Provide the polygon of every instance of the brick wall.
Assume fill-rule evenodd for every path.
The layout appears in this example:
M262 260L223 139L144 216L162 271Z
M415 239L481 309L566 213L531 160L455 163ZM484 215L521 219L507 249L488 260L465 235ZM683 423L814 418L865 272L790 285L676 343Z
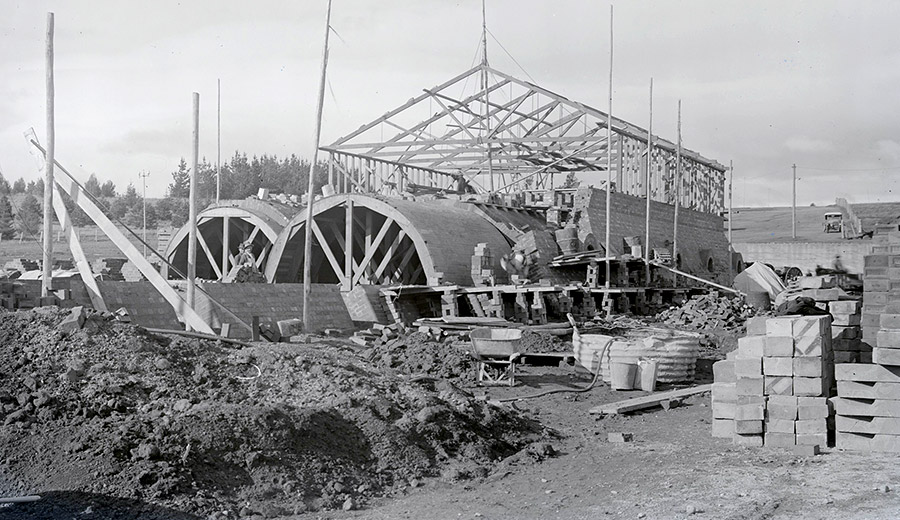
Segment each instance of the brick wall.
M373 323L380 323L385 324L389 323L387 314L384 309L383 298L380 293L381 286L369 285L358 285L350 291L342 291L341 295L351 318L354 322Z
M745 263L756 261L772 264L776 269L785 266L797 266L805 273L811 271L814 275L816 264L830 269L836 255L841 255L841 259L844 266L850 273L863 273L863 257L871 252L873 242L869 240L851 240L838 242L738 243L734 244L735 250L741 253Z
M729 265L728 243L723 228L723 218L717 215L683 208L679 209L678 244L682 270L721 283L728 283ZM609 250L616 255L625 253L623 242L625 236L640 236L643 243L645 235L646 203L645 199L621 193L612 193L610 224L611 242ZM598 243L602 243L605 237L606 193L600 189L582 188L576 194L575 209L582 212L579 222L579 238L583 239L591 233ZM675 206L651 200L650 219L650 248L664 247L665 242L673 239ZM713 261L713 273L707 269L707 261L711 257Z
M260 316L260 322L275 325L278 320L302 318L303 312L303 284L286 283L274 284L234 284L210 283L202 285L203 289L219 302L248 324L254 315ZM314 331L321 331L327 328L349 330L354 327L337 285L313 284L310 297L312 322L314 326ZM196 295L196 310L212 327L218 329L222 323L235 323L232 327L232 337L249 337L249 331L239 326L220 308L212 303L207 296L198 291Z

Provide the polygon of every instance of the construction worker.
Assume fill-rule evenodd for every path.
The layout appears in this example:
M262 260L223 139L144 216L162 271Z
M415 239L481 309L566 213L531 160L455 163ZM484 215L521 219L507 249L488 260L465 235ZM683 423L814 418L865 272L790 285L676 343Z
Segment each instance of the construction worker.
M833 263L833 268L836 273L845 273L846 271L842 263L840 255L836 255L834 260Z

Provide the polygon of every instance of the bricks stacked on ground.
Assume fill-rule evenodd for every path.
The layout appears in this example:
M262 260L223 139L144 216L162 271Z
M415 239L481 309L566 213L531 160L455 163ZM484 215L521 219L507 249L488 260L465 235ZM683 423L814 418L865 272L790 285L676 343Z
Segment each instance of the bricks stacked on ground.
M829 301L828 309L832 316L831 334L834 363L844 363L859 362L868 358L871 354L871 349L862 344L861 317L862 306L860 301L856 300Z
M738 340L739 346L732 359L714 364L713 407L713 435L719 437L727 437L729 414L733 417L733 440L735 444L749 446L827 445L829 426L829 409L827 399L833 384L833 361L831 345L831 318L827 316L792 316L773 318L756 317L747 320L747 336Z
M876 333L875 345L872 354L872 364L845 364L836 366L836 375L838 379L838 397L833 400L837 416L836 447L844 449L900 452L900 303L887 303L879 319L880 326Z
M738 348L733 357L735 381L734 431L732 439L735 444L747 446L762 446L764 442L764 425L766 400L765 393L765 384L762 367L766 341L765 318L751 318L747 323L747 336L738 339Z
M864 257L864 281L863 310L861 322L863 348L870 348L875 346L877 333L881 326L880 316L885 313L885 308L889 302L900 299L900 238L894 233L888 233L888 244L873 247L873 250L883 251L886 253L874 254ZM860 361L872 362L865 353ZM899 249L892 254L888 254L893 248Z

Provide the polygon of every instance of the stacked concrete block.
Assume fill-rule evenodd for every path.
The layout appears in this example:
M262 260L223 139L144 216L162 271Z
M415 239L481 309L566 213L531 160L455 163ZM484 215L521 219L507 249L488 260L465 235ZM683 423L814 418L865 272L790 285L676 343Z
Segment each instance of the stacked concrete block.
M841 449L867 451L883 451L900 453L900 366L875 364L839 364L835 366L838 397L832 398L835 414L835 446Z
M477 286L491 285L494 279L493 258L491 251L487 243L478 243L474 250L474 254L471 259L471 274L473 282Z
M899 250L892 254L874 254L864 257L864 282L863 309L861 322L862 332L862 342L865 346L875 347L877 333L881 326L881 315L886 313L885 309L889 302L900 300L900 253L900 239L893 238L888 244L879 247L891 252L895 247Z
M458 300L458 296L455 291L449 290L445 290L441 296L441 313L442 317L454 317L459 316Z
M714 381L711 393L713 420L712 421L712 437L733 439L735 431L735 411L737 400L735 365L735 359L725 359L713 364Z
M870 362L871 348L863 344L861 327L863 306L859 300L843 300L829 303L828 309L833 319L831 328L832 346L835 363Z
M830 415L827 398L833 385L833 360L831 346L831 318L827 316L788 316L773 318L756 317L747 321L747 336L738 339L738 347L729 366L733 374L734 394L733 407L728 401L731 381L729 372L714 366L713 405L713 430L715 436L725 436L728 413L734 413L733 440L736 445L785 447L797 445L827 445Z

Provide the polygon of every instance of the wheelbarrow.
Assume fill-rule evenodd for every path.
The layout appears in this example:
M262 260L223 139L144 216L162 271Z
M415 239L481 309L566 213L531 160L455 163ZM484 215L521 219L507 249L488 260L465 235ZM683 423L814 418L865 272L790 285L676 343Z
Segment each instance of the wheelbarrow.
M478 363L478 374L477 379L478 383L495 385L504 384L515 386L515 366L521 356L519 349L522 333L521 329L493 328L476 328L469 334L474 350L473 356Z

